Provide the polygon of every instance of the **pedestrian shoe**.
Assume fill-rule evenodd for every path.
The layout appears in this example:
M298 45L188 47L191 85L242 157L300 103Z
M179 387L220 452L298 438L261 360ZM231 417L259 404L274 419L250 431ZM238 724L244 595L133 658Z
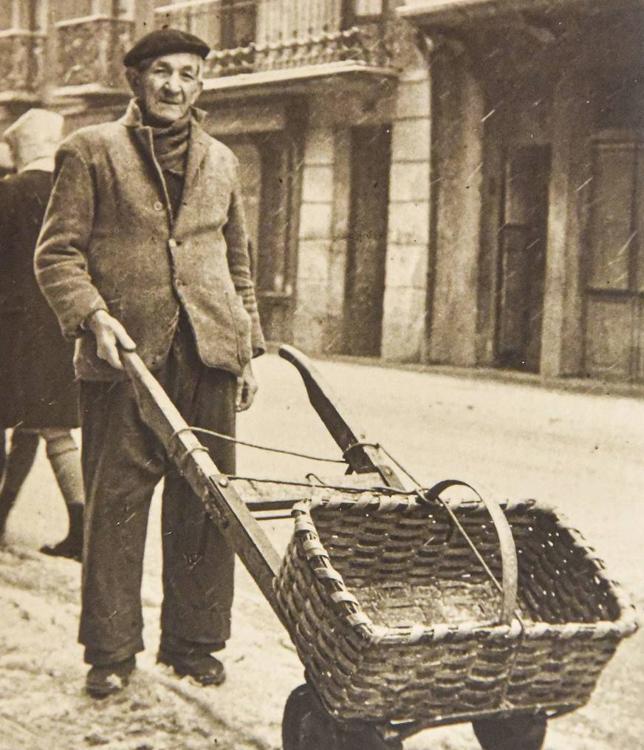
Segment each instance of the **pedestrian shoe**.
M45 545L40 548L40 552L46 555L54 557L62 557L74 560L80 562L82 558L82 542L76 537L69 535L59 543L54 545Z
M202 686L220 685L224 682L226 677L224 665L220 661L210 654L180 654L159 649L156 662L173 668L175 674L181 677L188 676L192 678Z
M93 665L87 674L85 687L88 694L94 698L103 698L121 691L128 685L130 677L136 666L136 661L134 655L126 660L106 665Z

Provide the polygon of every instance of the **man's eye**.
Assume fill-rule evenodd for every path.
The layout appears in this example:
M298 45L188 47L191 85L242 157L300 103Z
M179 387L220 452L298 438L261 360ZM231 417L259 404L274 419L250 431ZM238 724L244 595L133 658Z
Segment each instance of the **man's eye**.
M183 73L182 76L185 80L191 80L189 81L195 80L195 76L193 74L189 73Z

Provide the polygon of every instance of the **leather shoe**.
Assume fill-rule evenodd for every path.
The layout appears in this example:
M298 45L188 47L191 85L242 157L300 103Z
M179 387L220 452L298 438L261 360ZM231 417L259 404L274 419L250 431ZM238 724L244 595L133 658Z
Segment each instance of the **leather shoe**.
M157 656L157 663L172 667L175 673L181 677L188 676L192 678L202 686L220 685L224 682L226 677L224 665L220 661L210 654L180 654L160 649Z
M40 548L40 552L46 555L54 557L62 557L74 560L80 562L82 557L82 542L70 535L55 545L44 545Z
M123 661L105 665L93 665L90 669L86 677L86 690L89 695L94 698L103 698L121 691L128 685L130 677L136 666L136 661L134 656Z

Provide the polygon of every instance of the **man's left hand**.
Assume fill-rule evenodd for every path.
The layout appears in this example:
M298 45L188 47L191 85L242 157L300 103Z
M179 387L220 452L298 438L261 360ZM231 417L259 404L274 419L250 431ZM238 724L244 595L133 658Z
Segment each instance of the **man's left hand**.
M249 409L253 402L258 388L258 386L253 373L251 364L249 362L244 368L241 375L237 378L237 388L235 404L236 411L240 412Z

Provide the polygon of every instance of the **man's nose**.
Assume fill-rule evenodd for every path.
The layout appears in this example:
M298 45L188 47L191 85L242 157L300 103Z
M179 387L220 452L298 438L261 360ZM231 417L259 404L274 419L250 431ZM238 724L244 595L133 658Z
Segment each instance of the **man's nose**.
M166 81L164 85L164 89L167 93L175 95L181 94L182 90L179 77L178 75L171 75Z

